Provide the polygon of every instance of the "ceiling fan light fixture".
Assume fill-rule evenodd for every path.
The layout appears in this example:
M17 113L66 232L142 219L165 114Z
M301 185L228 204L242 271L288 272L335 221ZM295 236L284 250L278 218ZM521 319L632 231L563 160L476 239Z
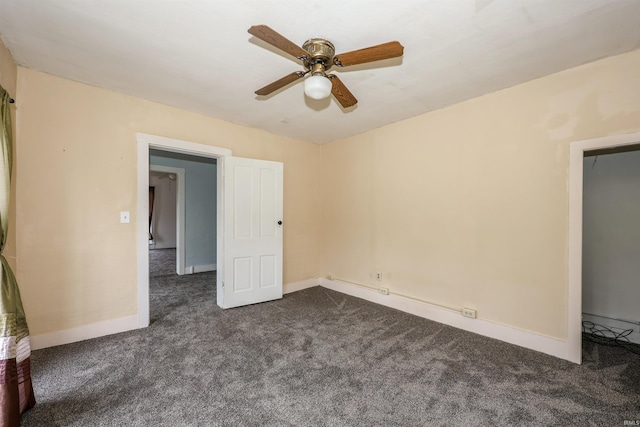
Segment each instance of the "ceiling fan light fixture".
M266 25L254 25L249 28L248 32L252 35L302 62L305 70L291 73L254 92L259 96L267 96L308 75L304 84L305 95L313 99L324 99L333 94L335 99L344 108L354 107L358 101L342 82L336 74L326 75L327 71L334 66L340 67L357 65L399 57L403 56L404 48L399 42L395 41L385 43L336 55L334 45L329 41L323 38L313 38L308 40L300 47Z
M307 77L304 83L304 89L305 95L313 99L317 99L318 100L327 98L331 94L332 86L331 80L325 76L317 74Z

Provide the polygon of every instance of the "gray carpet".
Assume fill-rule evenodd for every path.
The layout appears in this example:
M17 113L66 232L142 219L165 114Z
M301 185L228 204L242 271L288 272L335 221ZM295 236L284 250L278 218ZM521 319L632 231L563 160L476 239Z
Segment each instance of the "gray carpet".
M172 250L152 250L151 293L151 324L149 328L33 352L32 367L37 406L24 415L22 426L469 426L523 425L528 426L622 426L625 420L640 419L640 357L624 349L585 342L583 346L584 365L578 365L456 329L319 287L286 295L282 300L223 311L215 305L214 272L179 277L173 273Z

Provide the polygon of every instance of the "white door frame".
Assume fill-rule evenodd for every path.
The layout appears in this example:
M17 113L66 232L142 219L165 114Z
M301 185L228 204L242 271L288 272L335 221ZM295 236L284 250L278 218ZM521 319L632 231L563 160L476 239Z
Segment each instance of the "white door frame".
M148 188L149 184L149 150L154 148L172 152L217 159L217 230L223 230L223 185L224 157L233 155L231 150L224 148L147 134L136 133L137 147L137 225L136 229L137 239L137 269L138 327L143 328L149 326L149 263L148 240L148 215L143 214L149 210ZM223 242L223 233L217 232L217 269L222 268L223 264L222 254ZM221 273L218 270L216 287L220 293Z
M583 160L585 151L636 144L640 141L640 132L616 135L574 142L570 144L569 175L569 235L568 272L569 287L568 304L568 350L567 359L576 363L581 363L582 343L582 257L583 173Z
M176 167L150 164L148 170L156 172L172 173L176 175L176 272L179 276L184 274L185 260L185 254L186 250L185 245L185 169Z

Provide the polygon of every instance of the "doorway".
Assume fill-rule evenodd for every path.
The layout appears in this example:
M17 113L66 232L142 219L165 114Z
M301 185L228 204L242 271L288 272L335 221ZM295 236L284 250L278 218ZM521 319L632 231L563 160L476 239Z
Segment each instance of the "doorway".
M135 136L137 140L137 213L136 227L138 261L137 266L138 328L149 327L149 257L148 244L149 232L148 217L149 205L149 154L153 149L184 155L213 159L217 162L215 191L216 197L216 277L216 303L222 308L229 308L283 298L283 163L263 160L235 157L230 154L232 150L147 134L139 133Z
M222 208L223 204L222 177L224 164L223 159L231 156L231 150L223 148L200 144L153 135L137 133L138 151L137 169L138 173L138 212L149 212L149 204L148 190L149 184L149 157L152 149L168 152L212 159L216 159L217 163L216 173L217 179L215 191L217 200L216 213L216 230L223 230L223 222ZM137 220L138 286L138 328L149 327L149 256L148 215L138 215ZM222 291L222 252L223 238L222 233L217 233L216 240L216 264L218 271L216 278L216 289L219 295Z
M154 189L153 205L150 198L150 231L149 249L158 249L175 248L176 253L175 262L175 270L178 275L183 275L185 271L185 254L186 250L185 239L185 186L186 180L185 169L171 166L157 165L150 162L149 169L149 187Z
M585 152L596 150L609 150L618 147L622 150L626 147L638 144L640 140L640 132L629 134L624 134L574 142L570 144L569 163L569 233L568 274L569 285L568 306L568 334L566 359L581 364L582 346L582 305L583 291L582 287L583 279L583 222L584 160Z
M626 346L630 343L640 344L640 309L637 304L640 299L640 288L637 281L640 276L640 226L638 222L640 215L640 145L628 145L622 147L585 151L583 172L583 244L582 309L584 330L590 335L582 337L609 345Z
M181 191L180 197L173 201L171 206L165 206L170 196L166 190L174 184L170 179L159 178L155 182L161 186L156 190L159 209L165 208L165 212L159 212L152 224L162 226L162 214L165 213L165 222L169 222L171 214L180 220L180 238L173 240L180 263L177 273L181 275L206 272L216 270L217 266L216 257L216 241L217 237L216 214L217 199L216 195L217 175L217 160L214 158L154 149L150 149L150 170L160 170L169 172L169 178L175 174ZM177 222L173 220L173 230L159 229L157 235L161 239L170 240L169 231L176 231ZM176 175L181 169L184 180ZM163 248L162 241L159 241L156 247ZM166 196L164 206L162 202L162 196Z

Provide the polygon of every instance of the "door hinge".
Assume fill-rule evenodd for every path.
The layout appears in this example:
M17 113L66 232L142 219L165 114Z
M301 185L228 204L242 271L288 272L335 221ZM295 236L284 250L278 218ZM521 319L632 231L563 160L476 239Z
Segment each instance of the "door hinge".
M224 290L225 286L224 281L222 281L222 287Z

